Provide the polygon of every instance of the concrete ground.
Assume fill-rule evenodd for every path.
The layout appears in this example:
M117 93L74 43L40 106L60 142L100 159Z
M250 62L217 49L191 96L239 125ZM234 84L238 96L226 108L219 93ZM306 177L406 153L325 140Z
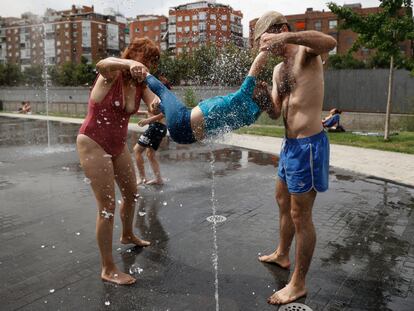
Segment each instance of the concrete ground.
M212 215L212 198L217 206L217 213L227 220L217 225L218 265L218 301L220 310L279 310L265 302L267 297L287 283L291 271L258 262L256 256L272 252L278 243L278 213L273 196L278 157L269 153L224 145L204 145L180 146L166 140L159 153L161 168L167 183L161 187L141 187L135 222L136 232L154 244L144 249L124 246L117 242L121 230L118 216L115 221L114 257L121 269L135 275L139 281L131 287L117 286L104 283L99 279L100 263L94 233L96 206L90 186L85 183L74 146L78 124L50 122L51 148L46 145L46 123L41 120L25 120L0 117L0 310L216 310L215 275L213 267L214 241L212 225L205 219ZM330 190L318 196L313 210L318 239L308 278L309 295L299 301L315 310L387 310L410 311L414 303L414 189L332 167L330 174ZM130 144L137 140L137 133L131 133Z

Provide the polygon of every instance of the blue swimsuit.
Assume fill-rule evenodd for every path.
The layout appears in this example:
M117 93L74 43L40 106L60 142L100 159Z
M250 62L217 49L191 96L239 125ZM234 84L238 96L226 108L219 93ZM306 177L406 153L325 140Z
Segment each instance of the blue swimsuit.
M253 101L252 97L256 82L256 78L248 75L238 91L229 95L210 98L201 102L199 106L204 116L205 126L205 132L207 136L216 135L225 131L230 131L254 123L260 115L260 110L256 103ZM166 119L166 123L172 139L176 142L182 144L190 144L196 141L191 128L191 111L170 91L157 79L151 75L147 75L146 82L150 89L161 99L160 108Z

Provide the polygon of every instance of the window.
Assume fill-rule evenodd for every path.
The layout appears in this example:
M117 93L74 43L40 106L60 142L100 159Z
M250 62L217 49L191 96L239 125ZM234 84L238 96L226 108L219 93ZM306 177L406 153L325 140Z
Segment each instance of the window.
M69 32L65 32L65 37L69 37Z
M65 27L66 29L69 28L69 24L67 23L65 23Z
M169 29L168 30L170 34L172 33L176 33L176 26L174 25L169 25Z
M77 23L73 23L73 28L76 29L77 29Z
M14 33L17 34L18 33L18 29L14 29Z
M227 20L227 15L222 15L221 18L223 21Z
M193 32L197 32L198 30L198 28L195 24L193 27L192 25L192 30Z
M210 36L210 41L216 41L216 36Z
M301 31L305 30L305 22L303 21L297 21L295 24L295 28L297 31Z
M182 27L177 27L177 32L180 33L182 32Z
M159 30L159 26L158 25L153 27L155 28L152 30L157 31Z
M61 49L57 49L57 55L60 55L61 53Z
M190 16L185 16L184 20L186 21L190 21Z
M204 22L200 22L199 25L199 31L202 32L206 30L206 23Z
M98 29L102 29L102 24L98 24Z
M183 21L183 17L182 16L178 16L177 18L177 22L182 22Z
M322 27L322 24L320 20L318 22L317 20L314 24L314 26L315 30L320 31L321 31Z
M214 14L210 14L210 19L215 20L216 20L216 15Z
M197 15L193 15L192 18L192 20L196 21L197 19Z
M56 27L57 30L60 29L60 24L57 24Z
M186 33L190 32L190 28L191 27L187 26L183 28L185 29L184 30Z
M73 37L77 38L75 37L77 37L77 32L73 32Z
M58 48L61 44L61 42L59 41L58 42L57 40L56 45Z
M216 25L215 24L211 24L210 26L210 30L212 31L216 30Z
M176 36L174 35L170 35L169 38L169 43L171 44L175 44L176 42Z
M222 25L221 28L222 31L227 31L227 25Z
M206 12L199 12L198 17L199 15L199 20L205 20L206 18Z
M143 31L146 32L148 31L148 26L144 26Z
M337 27L337 20L330 20L329 23L329 29L336 29Z
M176 16L174 15L170 15L169 18L169 24L175 24L176 22Z
M183 51L183 49L182 48L178 48L177 51L178 53L182 53Z

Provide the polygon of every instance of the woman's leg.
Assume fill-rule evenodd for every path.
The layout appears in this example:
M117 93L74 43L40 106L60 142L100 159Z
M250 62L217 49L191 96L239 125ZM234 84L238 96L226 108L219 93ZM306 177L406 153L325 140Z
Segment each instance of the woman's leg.
M81 164L86 176L89 180L97 201L98 209L96 224L96 236L101 255L102 263L102 269L101 278L107 281L119 284L131 284L135 282L135 279L129 275L120 271L115 265L112 255L112 245L115 204L114 173L112 161L110 157L105 157L106 153L97 143L88 137L82 134L77 137L77 147Z
M144 164L143 153L146 148L143 147L138 144L136 144L133 149L137 167L138 169L140 179L137 183L137 184L141 184L145 183L147 178L146 177L145 168Z
M114 159L113 159L115 179L122 193L122 199L120 207L120 213L123 227L122 228L122 235L120 239L121 243L126 244L134 244L140 246L146 246L150 245L150 242L141 239L135 236L133 232L133 221L136 201L139 195L137 190L136 177L134 167L130 153L127 146L125 146L121 154Z

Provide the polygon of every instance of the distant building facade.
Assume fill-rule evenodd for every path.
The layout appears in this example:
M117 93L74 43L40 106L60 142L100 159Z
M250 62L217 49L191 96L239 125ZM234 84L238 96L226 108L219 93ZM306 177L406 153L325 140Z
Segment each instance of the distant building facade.
M139 15L130 21L129 25L130 33L131 40L136 37L141 38L148 38L152 40L157 44L161 51L167 50L168 46L168 17L161 15Z
M347 53L354 43L358 35L354 32L350 30L346 30L338 29L338 24L339 22L336 15L328 11L315 11L311 8L308 8L304 14L290 15L285 16L289 23L293 31L317 30L334 37L337 41L337 47L328 54L338 54L342 55ZM365 15L380 12L380 7L362 8L361 4L357 3L355 4L348 4L343 6L352 8L352 10L361 15ZM412 41L408 40L400 44L400 49L406 56L411 57L413 56L413 46ZM365 48L363 48L354 53L354 57L360 60L367 60L373 53L373 51ZM254 33L255 25L258 19L259 18L249 21L249 43L250 47L254 47Z
M242 47L244 46L242 21L243 15L241 11L237 11L227 5L217 3L214 1L201 1L180 5L169 10L168 29L168 47L177 54L186 51L190 53L202 45L213 44L219 47L231 41L238 46Z
M107 56L119 56L121 52L129 42L129 30L126 18L119 14L107 15L96 13L93 7L84 6L80 7L72 6L71 10L57 11L48 9L43 17L28 16L23 14L21 18L0 18L0 63L8 62L18 64L23 68L32 64L43 64L45 57L48 64L53 65L60 65L66 62L73 62L78 63L83 56L90 62L95 62Z

